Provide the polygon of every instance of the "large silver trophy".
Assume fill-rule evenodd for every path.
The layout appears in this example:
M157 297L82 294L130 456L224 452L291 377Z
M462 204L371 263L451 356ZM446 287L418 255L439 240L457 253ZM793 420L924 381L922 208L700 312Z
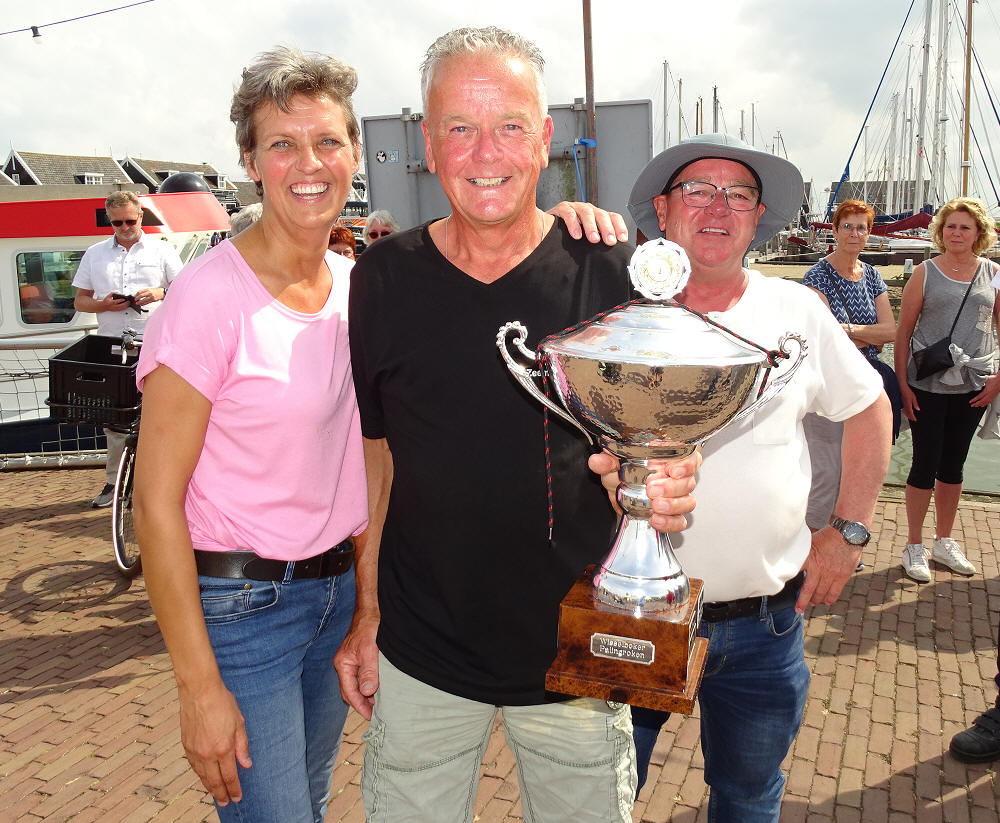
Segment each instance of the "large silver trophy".
M773 351L754 344L672 300L685 286L690 268L685 252L676 244L660 239L639 246L628 267L633 285L643 297L541 341L536 353L526 347L528 330L516 320L502 326L496 341L508 369L523 387L542 404L583 431L595 443L621 459L617 497L623 513L611 550L598 567L587 571L560 606L559 653L546 679L551 690L690 713L704 665L705 641L696 637L701 610L701 581L688 579L677 560L667 536L654 530L649 523L651 504L645 490L651 460L682 458L726 426L756 411L786 386L807 353L803 338L786 333ZM772 368L795 353L795 359L772 380ZM543 377L555 399L549 398L539 385ZM511 336L519 360L507 345Z

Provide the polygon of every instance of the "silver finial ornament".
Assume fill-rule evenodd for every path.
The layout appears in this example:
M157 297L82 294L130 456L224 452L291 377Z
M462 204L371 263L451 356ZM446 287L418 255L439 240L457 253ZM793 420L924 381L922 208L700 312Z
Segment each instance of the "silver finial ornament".
M662 302L673 298L684 290L692 269L686 252L675 242L660 238L639 245L632 256L628 269L633 287L642 295L651 301Z

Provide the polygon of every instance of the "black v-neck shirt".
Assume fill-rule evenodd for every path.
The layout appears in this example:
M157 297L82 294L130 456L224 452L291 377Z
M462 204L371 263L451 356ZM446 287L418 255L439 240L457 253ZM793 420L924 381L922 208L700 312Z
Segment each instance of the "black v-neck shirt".
M379 558L380 651L399 669L429 685L466 698L496 704L527 705L545 702L544 675L556 652L557 605L584 568L602 559L609 548L615 520L606 493L585 464L591 448L582 433L551 414L549 426L553 480L554 534L549 544L542 408L509 374L495 343L499 326L516 319L527 325L530 349L545 337L629 299L627 267L631 246L606 247L572 239L559 219L526 259L490 285L479 282L448 262L432 242L426 225L389 237L364 252L353 269L349 313L352 360L364 437L387 438L395 470Z

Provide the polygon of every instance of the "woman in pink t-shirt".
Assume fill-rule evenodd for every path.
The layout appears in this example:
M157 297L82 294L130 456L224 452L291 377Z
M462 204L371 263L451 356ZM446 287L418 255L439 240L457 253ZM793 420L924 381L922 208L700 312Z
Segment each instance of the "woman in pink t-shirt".
M351 622L355 604L352 540L367 524L367 498L359 421L350 366L346 311L350 262L327 251L330 231L345 202L359 159L359 127L350 101L357 82L354 70L327 56L278 47L259 56L244 73L231 108L242 160L262 199L262 217L253 227L211 250L182 271L146 332L138 373L145 404L137 457L135 512L149 596L173 663L178 688L182 739L189 762L215 799L221 820L322 821L346 708L331 661Z

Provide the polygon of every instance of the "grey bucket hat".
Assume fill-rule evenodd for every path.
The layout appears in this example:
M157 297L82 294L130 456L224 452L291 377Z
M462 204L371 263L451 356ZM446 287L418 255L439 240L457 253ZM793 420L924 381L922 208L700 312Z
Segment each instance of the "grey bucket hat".
M661 193L669 180L687 165L700 159L718 158L740 162L753 170L761 182L762 201L766 209L759 221L751 246L755 247L771 238L780 230L794 220L803 201L804 191L803 179L798 169L786 159L753 148L738 138L719 133L707 133L686 139L655 156L645 167L635 182L628 201L628 209L638 227L648 239L663 237L653 205L653 198Z

